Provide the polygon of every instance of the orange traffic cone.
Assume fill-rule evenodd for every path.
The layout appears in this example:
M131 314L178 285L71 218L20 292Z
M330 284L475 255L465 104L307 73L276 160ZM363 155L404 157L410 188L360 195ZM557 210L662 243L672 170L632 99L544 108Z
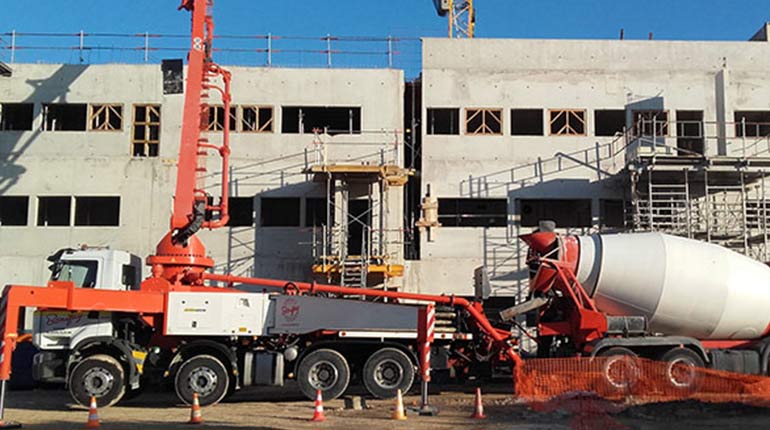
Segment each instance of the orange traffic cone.
M484 410L482 400L481 391L479 387L477 387L475 397L475 406L473 414L472 413L471 418L476 419L485 419L486 415L484 414Z
M392 420L406 420L407 418L405 413L402 393L400 389L398 389L397 392L396 402L396 406L392 416Z
M98 416L97 404L95 396L91 396L90 403L88 419L85 428L100 428L100 420Z
M326 418L324 413L322 395L321 390L317 390L317 395L315 401L315 405L314 412L313 416L310 421L320 422L321 421L325 421Z
M193 399L191 408L191 412L190 419L187 424L200 424L203 422L202 417L198 394L196 391L193 395Z

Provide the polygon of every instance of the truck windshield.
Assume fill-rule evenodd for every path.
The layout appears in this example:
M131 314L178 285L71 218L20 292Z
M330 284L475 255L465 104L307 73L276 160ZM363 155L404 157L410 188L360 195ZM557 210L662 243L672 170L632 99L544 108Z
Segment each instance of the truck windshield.
M97 261L64 260L58 262L52 272L51 280L60 281L70 281L74 283L76 287L85 288L95 288L97 269Z

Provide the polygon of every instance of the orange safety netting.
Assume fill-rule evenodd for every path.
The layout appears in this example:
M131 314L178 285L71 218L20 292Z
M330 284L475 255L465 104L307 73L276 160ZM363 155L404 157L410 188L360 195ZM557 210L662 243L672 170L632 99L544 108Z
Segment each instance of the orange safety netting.
M770 377L735 373L701 368L675 363L669 363L627 356L582 358L538 359L525 360L516 373L515 394L524 401L544 403L580 393L615 402L641 403L677 401L690 399L705 402L738 402L759 406L770 406Z

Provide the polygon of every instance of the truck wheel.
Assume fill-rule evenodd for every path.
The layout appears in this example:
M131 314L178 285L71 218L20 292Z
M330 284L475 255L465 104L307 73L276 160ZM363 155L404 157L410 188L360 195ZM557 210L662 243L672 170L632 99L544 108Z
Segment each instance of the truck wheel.
M200 406L215 404L222 400L228 391L229 383L229 375L223 363L215 357L210 355L197 355L185 361L178 370L175 379L175 388L178 398L186 404L191 404L193 400L193 393L198 393Z
M100 354L86 357L76 365L70 373L68 386L71 397L81 406L89 407L91 396L95 396L99 407L108 407L114 405L122 399L125 393L125 384L124 369L116 359L109 355Z
M339 352L329 349L319 349L310 353L303 358L298 367L297 377L299 386L302 393L310 399L315 399L317 390L321 390L324 400L330 400L335 399L343 394L348 386L350 378L350 371L349 366L345 358Z
M395 348L385 348L377 351L369 357L364 366L363 371L363 382L366 389L370 394L377 398L386 399L395 397L399 388L403 394L409 391L414 381L415 372L413 363L405 353Z
M603 362L601 366L602 379L606 386L613 392L628 392L639 381L641 373L636 354L628 348L620 347L611 347L597 354L598 357L602 357Z
M684 392L691 392L696 390L699 385L700 379L700 374L697 368L701 368L705 367L705 363L699 355L691 349L678 347L665 352L658 360L665 363L664 372L664 379L667 385L677 391Z

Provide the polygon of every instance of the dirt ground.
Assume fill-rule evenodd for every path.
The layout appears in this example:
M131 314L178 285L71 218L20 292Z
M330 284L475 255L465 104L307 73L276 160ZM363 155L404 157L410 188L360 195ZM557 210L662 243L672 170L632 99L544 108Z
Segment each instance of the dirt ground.
M499 429L513 430L522 429L673 429L678 430L701 429L766 429L770 427L770 409L753 408L736 404L711 405L692 402L685 402L614 408L613 413L575 413L575 406L567 403L552 405L548 408L538 408L515 401L505 385L485 386L484 404L488 418L482 421L468 418L472 411L473 387L445 387L440 394L431 395L431 403L439 408L439 416L422 417L410 412L407 421L391 421L392 401L368 400L366 410L345 410L343 400L325 402L327 421L319 423L309 422L314 406L293 388L246 391L239 393L225 403L203 409L204 428L229 429L292 429L388 430ZM71 405L67 393L62 390L42 389L31 391L9 391L6 419L20 422L28 429L82 429L87 417L87 411ZM178 404L173 393L145 393L118 406L98 410L104 429L181 429L195 427L184 423L189 419L189 408ZM404 399L407 406L418 404L418 395L409 395Z

